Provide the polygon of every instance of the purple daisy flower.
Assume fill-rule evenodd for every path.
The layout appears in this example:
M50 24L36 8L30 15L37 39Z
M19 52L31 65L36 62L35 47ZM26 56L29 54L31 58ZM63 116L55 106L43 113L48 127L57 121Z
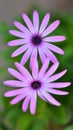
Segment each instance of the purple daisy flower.
M53 75L53 74L56 70L58 67L59 63L57 63L53 64L48 70L48 62L49 62L47 58L45 62L42 66L40 70L39 69L37 60L34 56L33 59L31 66L31 70L32 74L29 73L28 70L19 63L15 62L15 66L17 67L18 71L15 70L11 68L8 68L8 72L17 79L15 80L8 80L3 82L3 84L9 86L18 88L15 90L11 90L5 93L4 96L7 97L13 97L15 98L11 100L10 104L14 105L15 104L21 101L22 99L23 101L22 109L24 112L27 111L29 103L30 105L30 112L33 114L35 114L37 101L37 95L42 99L45 101L57 106L58 106L62 105L54 98L53 97L51 94L61 95L65 95L69 93L65 91L57 90L58 89L67 87L72 83L68 82L53 82L55 81L64 75L67 71L68 70L65 70L59 73Z
M21 54L22 53L24 53L22 58L21 60L21 64L23 65L27 62L28 58L32 59L34 53L35 56L37 56L37 52L38 52L42 63L45 61L46 57L50 57L49 58L53 63L57 62L57 58L55 56L52 52L59 53L57 54L62 54L63 56L64 52L64 51L58 47L54 45L51 44L51 42L60 42L65 40L66 39L65 36L58 36L60 35L54 36L47 36L52 32L59 26L60 22L59 20L54 21L51 25L48 26L48 24L50 17L50 13L47 13L44 17L41 24L40 24L39 20L39 16L37 11L35 10L33 13L33 24L30 20L28 16L24 13L23 12L22 17L26 25L27 26L22 25L20 22L14 21L14 25L20 30L18 31L14 30L10 30L9 33L14 36L19 37L19 39L8 42L8 46L17 46L21 45L18 49L13 52L11 56L14 57L15 57Z

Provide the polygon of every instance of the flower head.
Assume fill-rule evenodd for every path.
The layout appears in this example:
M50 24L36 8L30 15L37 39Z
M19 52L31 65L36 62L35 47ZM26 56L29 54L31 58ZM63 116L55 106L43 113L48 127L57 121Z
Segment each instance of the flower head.
M27 26L22 25L20 22L14 21L14 25L20 30L18 31L14 30L10 30L9 33L17 37L19 37L19 39L8 42L8 45L11 46L15 46L22 45L19 48L12 53L12 57L15 57L21 54L22 53L24 53L20 63L24 65L27 61L30 56L32 60L33 55L37 56L37 52L38 52L42 63L45 61L46 57L50 57L49 58L53 63L57 62L57 59L53 53L54 52L59 53L57 54L62 54L63 56L64 52L64 51L58 47L50 43L55 42L60 42L65 40L66 39L65 36L47 36L52 32L59 26L60 22L61 21L57 20L50 25L48 27L48 23L50 19L50 13L47 13L44 17L40 26L38 11L37 13L36 9L33 13L33 24L30 20L28 16L24 13L23 12L22 17L26 25Z
M49 60L47 58L44 64L42 66L40 70L39 69L37 60L34 56L33 59L31 63L31 72L32 74L29 73L28 70L19 63L15 62L15 65L18 70L18 71L15 70L11 68L8 68L8 72L17 79L15 80L8 80L3 82L3 84L9 86L17 88L18 89L12 90L11 90L5 93L4 95L7 97L14 97L14 99L12 99L10 103L12 104L12 105L17 103L21 101L22 99L23 101L22 109L24 112L27 111L28 107L29 103L30 105L30 112L33 114L35 114L37 101L37 95L42 99L45 101L57 106L58 106L62 105L50 94L63 95L65 95L69 93L65 91L57 90L58 89L63 88L68 86L72 83L68 82L54 82L65 74L67 70L65 70L57 74L54 74L54 73L58 67L59 63L56 63L54 64L48 69Z

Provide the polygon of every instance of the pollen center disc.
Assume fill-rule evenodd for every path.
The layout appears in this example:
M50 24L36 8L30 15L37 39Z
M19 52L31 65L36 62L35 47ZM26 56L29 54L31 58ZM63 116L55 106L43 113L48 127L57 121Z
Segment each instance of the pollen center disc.
M39 81L36 81L32 82L31 86L33 89L37 89L41 87L41 83Z
M37 35L32 37L32 42L34 45L38 45L41 44L42 40L43 39L39 36Z

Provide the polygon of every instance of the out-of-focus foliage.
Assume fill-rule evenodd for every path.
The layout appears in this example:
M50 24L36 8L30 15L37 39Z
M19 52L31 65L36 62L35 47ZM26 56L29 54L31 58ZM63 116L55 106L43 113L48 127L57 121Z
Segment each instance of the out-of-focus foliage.
M5 23L1 22L3 23L0 23L0 36L3 42L4 43L1 43L4 48L3 50L0 50L0 58L4 61L4 65L2 66L0 66L0 77L2 77L0 87L0 130L41 130L73 130L73 125L72 127L73 121L73 89L72 85L68 88L66 88L64 89L70 92L70 94L66 96L56 96L54 97L62 103L62 106L60 107L56 107L49 104L45 102L38 98L36 114L34 116L29 113L29 110L25 113L22 112L21 108L22 102L17 104L13 106L12 107L9 103L11 99L12 98L5 98L3 95L4 91L11 89L2 85L2 81L8 79L13 78L8 74L7 69L9 66L14 68L14 66L13 62L18 61L19 63L21 56L19 56L15 58L11 58L11 53L17 48L15 47L7 47L6 43L11 40L13 39L17 39L15 37L10 35L8 32L9 29L16 29L14 26L10 27ZM56 20L56 19L60 19L61 21L61 23L59 27L52 33L49 35L63 35L67 37L67 40L63 42L59 43L53 43L55 44L62 48L65 52L64 56L63 56L56 54L57 57L60 63L60 65L58 71L61 71L65 69L68 69L68 71L66 75L62 78L61 77L60 81L68 81L72 82L73 80L73 39L73 15L69 14L65 15L64 14L62 15L58 14L57 16L53 16L53 14L52 14L50 22L52 22ZM45 13L40 11L39 12L41 21ZM16 18L16 20L17 20L23 23L23 22L20 18ZM29 70L29 61L26 65L26 66ZM32 11L30 11L29 15L31 18L32 12Z
M73 125L71 126L70 126L64 129L65 130L73 130Z

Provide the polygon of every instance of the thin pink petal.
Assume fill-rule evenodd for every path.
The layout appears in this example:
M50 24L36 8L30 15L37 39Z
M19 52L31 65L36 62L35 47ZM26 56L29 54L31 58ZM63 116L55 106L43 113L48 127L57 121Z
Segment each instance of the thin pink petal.
M63 76L67 71L68 70L65 70L52 76L48 78L48 82L52 82L55 81Z
M30 88L26 88L26 89L23 94L21 94L17 96L13 99L11 100L10 104L14 105L15 104L19 102L25 98L30 92L31 91Z
M30 96L31 95L27 96L24 100L22 107L23 112L26 112L27 111L30 100Z
M8 81L4 81L3 84L7 86L16 87L23 87L27 84L24 82L23 82L16 80L6 80Z
M42 90L41 91L42 95L52 104L58 106L62 105L54 98L48 93L46 91Z
M11 97L16 96L20 94L24 94L23 93L25 94L27 90L28 92L28 87L27 89L25 88L19 88L21 89L13 90L9 91L4 94L5 97Z
M35 10L33 13L33 23L34 29L34 33L38 33L39 27L39 16L37 11Z
M48 48L44 47L43 46L43 51L48 58L54 63L58 62L57 58L55 56Z
M30 104L30 112L33 114L35 114L36 108L37 96L36 91L33 91L33 93L31 97Z
M26 82L25 81L27 82L23 76L17 71L15 69L9 68L8 67L8 72L13 76L19 80Z
M20 39L18 40L14 40L7 43L8 46L17 46L21 45L26 44L26 40L24 39Z
M24 21L29 29L33 34L34 30L32 23L29 18L24 12L22 15Z
M44 63L46 59L46 56L43 51L42 48L39 47L38 49L40 58L42 63Z
M39 33L40 34L44 31L48 24L50 17L50 13L47 13L44 17L42 22L40 26Z
M18 37L22 38L26 38L24 33L19 31L13 30L9 30L9 32L10 34L15 36Z
M39 90L37 92L39 97L43 100L47 102L47 101Z
M35 47L32 52L30 59L30 69L32 69L32 67L33 57L36 57L37 60L37 48Z
M12 105L16 104L25 98L26 94L21 94L15 97L15 98L11 100L10 104L12 104Z
M38 63L37 58L33 56L32 58L31 67L32 71L32 75L35 80L38 78L38 72L39 68L38 67Z
M46 58L46 59L41 68L39 72L38 79L43 77L48 67L50 62L49 59L50 58Z
M13 52L11 56L14 57L15 57L21 54L27 50L31 45L29 44L25 44L27 45L24 45L20 47Z
M49 24L49 28L48 26L47 28L42 34L43 38L44 37L51 33L52 32L59 26L60 22L61 21L57 20L54 22L50 25Z
M15 62L15 65L19 71L25 78L26 79L29 81L32 81L32 77L28 71L25 67L22 67L24 66L19 63Z
M24 54L20 62L23 66L25 63L26 63L30 56L34 48L34 47L31 46Z
M57 52L55 53L62 54L63 56L64 52L64 51L58 47L49 43L44 43L44 46L51 50L52 51Z
M62 82L56 83L52 82L54 83L49 83L49 87L52 88L64 88L70 86L72 84L69 82Z
M69 92L58 90L56 90L52 88L53 89L49 88L45 88L46 91L53 94L60 95L67 95L68 93Z
M46 73L44 77L45 77L45 79L49 78L49 76L51 76L57 69L59 65L59 63L57 62L53 64Z
M21 31L25 33L30 33L30 32L24 25L17 21L14 21L14 25Z
M52 37L47 37L43 39L43 41L48 42L60 42L66 40L66 37L64 36L50 36Z

